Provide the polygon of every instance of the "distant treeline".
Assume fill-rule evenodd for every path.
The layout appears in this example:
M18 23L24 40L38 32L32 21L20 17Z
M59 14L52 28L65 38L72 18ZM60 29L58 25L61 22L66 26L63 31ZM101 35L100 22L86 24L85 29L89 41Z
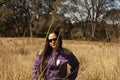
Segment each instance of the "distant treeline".
M73 39L84 40L101 41L105 41L109 42L115 40L117 40L116 41L120 39L120 11L118 8L117 3L115 3L115 0L90 0L92 1L86 0L60 0L34 0L0 0L0 37L46 37L47 31L48 33L49 28L55 28L60 30L63 39ZM81 5L81 9L80 7Z

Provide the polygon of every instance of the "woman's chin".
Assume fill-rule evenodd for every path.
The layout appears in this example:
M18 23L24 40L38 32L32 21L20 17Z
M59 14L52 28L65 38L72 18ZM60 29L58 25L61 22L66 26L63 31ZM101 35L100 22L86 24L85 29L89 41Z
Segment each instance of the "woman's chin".
M57 47L53 46L51 47L54 49Z
M52 48L55 50L59 49L58 48L54 46Z

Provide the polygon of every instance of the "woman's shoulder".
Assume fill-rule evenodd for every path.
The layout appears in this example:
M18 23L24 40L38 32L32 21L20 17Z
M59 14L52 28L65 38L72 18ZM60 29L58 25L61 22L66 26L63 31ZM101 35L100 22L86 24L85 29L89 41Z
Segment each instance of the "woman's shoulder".
M65 48L63 48L63 52L66 54L71 54L72 53L69 49Z

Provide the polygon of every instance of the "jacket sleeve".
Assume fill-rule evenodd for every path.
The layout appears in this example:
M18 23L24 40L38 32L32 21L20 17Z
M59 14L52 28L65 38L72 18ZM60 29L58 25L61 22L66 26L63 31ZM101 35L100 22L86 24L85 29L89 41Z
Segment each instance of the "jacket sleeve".
M67 56L68 62L68 63L71 67L70 71L71 71L70 75L68 76L68 80L75 80L77 76L79 68L79 62L75 56L74 57L73 53L71 53Z
M37 55L35 59L34 64L32 70L32 80L38 80L39 72L40 59L41 59L40 55Z

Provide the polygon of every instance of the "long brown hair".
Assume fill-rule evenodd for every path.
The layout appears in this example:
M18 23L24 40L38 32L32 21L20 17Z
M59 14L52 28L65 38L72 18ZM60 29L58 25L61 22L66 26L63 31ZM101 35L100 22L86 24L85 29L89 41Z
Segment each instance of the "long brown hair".
M45 45L42 57L42 67L43 77L46 73L47 67L45 71L45 67L47 66L47 63L46 63L49 56L52 54L53 48L50 46L48 38L51 33L54 33L57 37L58 40L59 38L59 48L62 48L62 38L61 38L59 30L53 29L52 31L51 29L46 38L46 40ZM44 71L44 72L43 73L43 71Z

